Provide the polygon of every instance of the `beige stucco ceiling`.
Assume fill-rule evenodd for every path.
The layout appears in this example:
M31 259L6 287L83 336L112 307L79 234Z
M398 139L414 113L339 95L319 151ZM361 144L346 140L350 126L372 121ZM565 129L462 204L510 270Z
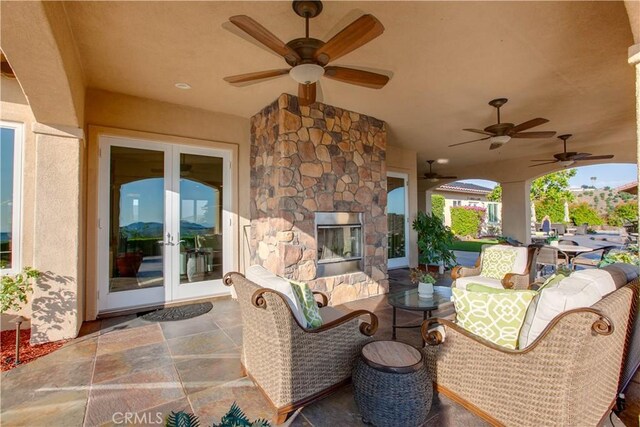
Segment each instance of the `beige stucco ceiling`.
M465 127L483 128L495 122L495 111L486 104L491 98L504 97L511 99L503 109L503 121L518 123L536 117L547 117L551 122L536 129L575 134L572 145L577 151L616 153L616 161L635 161L634 69L627 64L627 48L634 43L624 3L618 2L326 2L322 14L311 22L311 35L324 41L362 13L373 13L387 28L383 36L338 60L336 64L383 71L393 77L383 90L367 89L325 79L321 82L323 102L374 116L388 123L391 143L418 151L419 172L424 172L423 161L429 158L448 158L452 161L439 170L466 178L505 180L525 179L550 169L533 170L526 167L532 158L544 158L562 150L557 140L514 140L499 150L491 151L482 143L448 149L449 144L471 139L474 135L460 130ZM286 41L303 35L303 21L293 13L288 2L71 2L65 4L87 86L247 117L274 100L282 92L296 93L296 84L287 76L244 87L233 87L222 80L223 76L284 67L284 60L239 36L227 22L230 15L248 14ZM175 82L187 82L194 88L185 92L174 87Z

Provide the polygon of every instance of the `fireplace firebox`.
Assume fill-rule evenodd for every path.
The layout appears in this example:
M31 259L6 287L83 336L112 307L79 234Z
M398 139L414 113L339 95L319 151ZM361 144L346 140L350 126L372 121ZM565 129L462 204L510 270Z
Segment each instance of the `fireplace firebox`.
M361 214L348 212L316 212L315 216L316 224L317 264L317 277L323 277L332 276L362 271L363 242Z

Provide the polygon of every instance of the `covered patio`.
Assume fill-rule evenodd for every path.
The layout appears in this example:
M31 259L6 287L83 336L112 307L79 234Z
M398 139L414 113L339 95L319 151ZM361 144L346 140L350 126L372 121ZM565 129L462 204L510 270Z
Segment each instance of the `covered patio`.
M640 3L636 2L326 2L321 14L304 22L289 2L58 2L1 2L1 48L3 56L0 104L2 128L12 131L12 193L3 207L13 221L3 221L3 274L16 274L31 265L42 273L25 307L2 314L2 330L14 327L8 321L16 315L26 316L32 344L70 339L58 352L2 374L2 423L8 425L43 425L62 417L72 425L121 425L115 413L150 414L185 409L210 424L236 400L252 419L273 415L259 389L241 373L242 324L239 309L222 277L232 271L243 273L253 264L327 294L329 307L370 310L380 317L376 340L390 339L392 319L387 293L407 288L409 268L418 267L418 235L410 224L419 212L431 212L432 189L454 180L487 179L502 185L501 235L526 245L531 243L531 182L538 177L572 165L556 135L571 134L568 152L613 156L596 162L640 163ZM285 42L308 35L321 45L359 17L371 14L383 28L376 37L362 36L360 48L338 54L335 63L315 58L325 68L309 103L310 82L298 84L284 67L297 64L288 50L281 54L252 37L231 17L250 16ZM292 425L358 425L361 421L349 387L305 408ZM214 308L204 316L178 322L148 323L134 314L154 308L211 299ZM484 425L484 421L444 396L437 397L426 425ZM637 419L640 403L637 374L628 390L623 422ZM401 331L399 339L419 348L423 340L418 330ZM262 70L276 70L253 82L228 78ZM354 233L342 242L327 230L332 226ZM422 321L422 314L403 313L400 325ZM343 66L356 70L359 77L334 78ZM359 81L367 73L376 73L377 82ZM559 159L533 168L534 160ZM403 189L402 198L388 196L395 189ZM450 287L449 274L437 284Z

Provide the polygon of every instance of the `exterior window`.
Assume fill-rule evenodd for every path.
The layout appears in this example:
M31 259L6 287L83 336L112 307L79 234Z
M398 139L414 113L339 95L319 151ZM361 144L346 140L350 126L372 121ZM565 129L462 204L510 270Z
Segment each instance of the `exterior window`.
M3 274L16 272L20 267L20 230L21 209L22 147L22 124L0 121L0 269Z

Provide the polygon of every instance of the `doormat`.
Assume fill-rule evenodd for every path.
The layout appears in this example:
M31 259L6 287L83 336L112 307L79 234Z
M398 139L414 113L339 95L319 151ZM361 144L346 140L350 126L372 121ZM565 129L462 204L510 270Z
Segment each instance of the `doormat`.
M161 309L145 313L140 313L138 316L147 321L175 321L193 318L204 314L208 312L212 309L213 305L211 302L206 302L202 303L197 303Z

